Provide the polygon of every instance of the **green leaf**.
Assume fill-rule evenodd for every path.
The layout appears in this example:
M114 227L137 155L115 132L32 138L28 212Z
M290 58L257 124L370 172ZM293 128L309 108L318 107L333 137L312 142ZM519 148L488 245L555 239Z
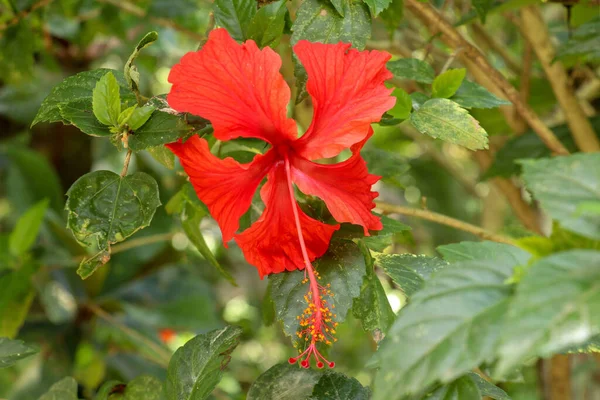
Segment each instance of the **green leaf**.
M123 400L165 400L164 391L164 387L162 382L153 376L139 376L127 384L124 394Z
M33 126L40 122L57 122L70 123L70 121L61 116L59 106L65 106L73 102L86 101L91 105L93 91L99 79L110 72L116 77L120 90L120 97L125 104L135 102L135 98L129 89L124 76L121 72L108 69L98 69L90 71L86 71L67 78L58 85L53 88L51 92L44 100L31 126Z
M240 42L248 39L250 25L257 11L257 4L255 0L215 0L213 4L214 17L216 25L225 28L234 39Z
M176 115L157 110L151 114L148 120L135 130L135 133L128 137L128 144L130 149L137 151L177 141L180 138L187 138L192 132L193 128L187 124L182 116Z
M409 298L422 288L433 273L447 267L448 263L438 258L424 255L402 254L378 254L376 257L376 263L385 270L385 271Z
M570 57L583 57L583 61L591 62L600 60L600 18L597 17L583 24L573 31L569 40L557 49L557 59L567 59Z
M328 252L314 263L315 268L321 276L321 282L331 285L330 289L335 295L332 302L335 306L337 316L334 321L340 323L344 321L347 313L351 307L354 299L359 296L365 273L365 263L363 255L357 245L351 242L340 242L331 244ZM307 284L303 284L304 271L295 271L269 275L271 294L275 307L277 319L283 322L283 331L297 341L296 333L300 326L297 318L307 306L304 297L309 289Z
M573 250L556 254L542 259L531 265L517 287L516 294L510 304L505 326L497 353L499 357L496 372L501 376L509 372L516 366L533 357L545 357L563 350L569 347L584 343L593 336L600 333L600 267L600 252L591 250Z
M173 170L175 165L175 158L173 153L167 148L163 145L158 145L160 146L146 148L146 151L157 161L162 165L167 168Z
M396 99L396 103L392 109L387 112L394 117L400 120L404 120L410 117L410 113L412 110L412 100L410 96L407 92L400 88L395 88L392 94Z
M503 263L513 265L526 265L531 256L529 253L517 247L511 245L489 241L475 242L470 242L466 241L437 247L437 250L447 262L453 263L465 261L489 260L493 260L499 263Z
M402 79L413 80L422 83L431 84L435 78L435 72L429 64L420 60L412 58L405 58L387 62L387 68L393 73L396 78Z
M92 110L92 102L90 98L85 100L80 100L58 105L61 116L65 123L71 124L79 129L83 132L89 135L99 137L108 137L113 135L109 126L103 124L97 119Z
M146 105L142 107L138 108L133 111L131 115L126 121L127 124L131 130L136 131L142 127L149 119L152 115L155 109L156 108L150 105Z
M222 276L234 286L238 286L231 274L222 267L217 260L206 243L200 229L200 223L203 217L207 215L205 212L200 212L188 203L184 208L184 211L181 216L182 226L188 238L200 253L211 265L217 269Z
M490 92L482 86L468 80L464 80L461 85L451 99L462 107L465 108L494 108L499 106L512 104L511 102L501 99Z
M71 377L66 377L51 386L49 390L43 395L38 400L78 400L77 391L77 382Z
M545 257L558 252L575 249L587 249L600 250L600 241L587 238L564 229L558 223L554 223L550 237L538 236L531 236L520 238L517 242L520 248L524 249L538 258Z
M116 380L111 380L104 383L100 388L96 394L93 400L109 400L109 397L114 393L121 393L125 390L126 386L123 382ZM113 397L110 397L110 400L118 400ZM122 397L118 397L118 399L122 399Z
M402 309L375 356L379 361L380 368L375 379L375 400L392 400L404 395L419 393L433 383L448 383L484 362L491 362L495 356L496 347L502 327L503 316L507 308L512 288L504 282L512 276L514 264L496 260L492 258L454 263L432 275L423 288L414 294L409 303Z
M381 341L384 335L395 319L395 315L390 305L383 287L377 275L374 270L373 259L369 251L362 245L361 249L364 255L366 264L366 274L361 289L360 296L354 300L352 310L355 317L361 320L363 329L372 333L374 339L377 343Z
M138 107L138 105L136 104L123 110L121 112L119 116L118 122L118 126L121 127L127 122L133 113Z
M231 358L230 354L237 347L242 330L240 327L228 326L222 329L213 331L197 336L178 349L171 359L167 372L166 391L168 400L199 400L206 399L221 379L225 369Z
M17 269L0 274L0 306L0 337L14 338L24 322L34 297L35 292L32 286L32 279L39 266L33 262L29 261L24 263Z
M260 48L268 46L275 48L278 45L284 30L285 24L285 17L288 11L285 0L279 0L262 6L254 16L249 26L248 31L249 38L254 40Z
M365 160L368 166L369 172L376 175L382 176L382 181L399 187L403 187L400 179L410 169L409 161L402 156L394 152L372 148L369 148L361 150L361 155Z
M427 400L481 400L482 396L475 382L468 376L464 376L456 380L435 390L427 396Z
M17 256L22 256L32 247L39 232L45 214L49 204L49 200L45 199L36 204L20 217L15 227L9 236L9 248L12 255Z
M472 4L476 11L482 23L485 24L488 11L491 9L494 4L494 0L472 0Z
M580 204L600 200L600 154L591 153L589 154L578 154L562 157L547 159L521 161L523 168L523 177L527 188L540 203L542 209L551 217L560 223L562 227L579 234L598 240L600 239L600 215L581 215L577 210Z
M130 56L124 67L124 76L130 89L136 94L136 97L139 97L139 73L136 67L133 63L138 56L141 50L150 45L158 39L158 33L154 31L151 31L144 36L140 41Z
M93 91L92 100L92 110L97 119L103 124L109 126L118 126L118 122L121 111L120 89L117 81L114 75L110 72L108 72L98 81Z
M510 396L503 390L492 383L484 379L476 373L472 372L466 375L472 379L477 386L482 397L489 397L495 400L511 400Z
M370 389L362 386L355 378L348 377L343 374L331 371L326 371L321 377L313 389L312 396L307 400L346 400L350 399L355 400L369 400L370 396Z
M361 239L366 246L375 251L382 251L393 244L393 239L395 234L411 230L411 227L386 216L380 216L383 225L383 229L379 231L372 231L370 236L365 237Z
M158 186L154 178L144 172L139 172L123 177L109 171L96 171L87 174L78 179L67 192L68 199L65 207L68 212L68 227L73 233L78 241L87 246L95 245L100 250L91 263L84 260L77 273L84 279L88 277L100 266L110 260L110 245L122 241L139 230L149 225L156 209L160 204Z
M379 14L389 7L392 0L364 0L364 1L368 6L370 11L373 18L377 17Z
M415 112L412 113L410 120L417 130L434 138L460 145L472 150L487 149L488 145L487 133L467 111L451 100L440 98L436 98L427 101Z
M290 365L288 362L275 365L258 377L249 390L247 400L295 400L308 398L311 394L314 387L323 375L315 370L300 368L296 365Z
M20 340L12 340L5 337L0 337L0 368L5 368L10 366L21 360L39 352L39 349L26 344Z
M398 28L403 17L403 11L404 7L403 0L392 0L390 4L379 16L384 23L390 35Z
M420 92L414 92L410 94L412 105L415 111L419 111L418 110L423 104L429 100L431 98L424 93Z
M452 69L448 70L436 77L432 84L432 97L437 98L448 98L455 94L461 85L466 75L466 69L463 68L459 69Z

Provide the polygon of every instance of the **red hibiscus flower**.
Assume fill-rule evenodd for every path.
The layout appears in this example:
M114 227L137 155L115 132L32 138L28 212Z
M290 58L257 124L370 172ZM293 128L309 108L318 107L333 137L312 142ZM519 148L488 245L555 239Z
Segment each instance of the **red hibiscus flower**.
M382 114L394 105L395 100L383 83L393 75L384 67L391 55L377 51L358 51L343 43L333 45L298 41L293 50L308 73L307 90L312 99L315 114L307 131L299 137L295 121L287 117L290 90L279 71L282 62L271 48L260 49L250 40L241 45L235 42L223 28L211 31L208 40L200 51L187 53L170 72L169 81L173 86L166 100L173 109L197 115L211 121L216 139L226 141L239 137L263 139L271 147L264 155L257 155L250 164L241 164L231 158L220 159L210 153L207 141L197 136L192 137L184 143L174 143L167 145L179 158L197 193L221 228L224 242L235 239L249 263L256 266L261 277L272 273L306 269L310 286L304 332L313 347L316 342L329 342L325 329L333 328L326 301L319 298L328 291L317 283L311 262L325 253L333 233L340 226L326 224L310 217L303 212L295 200L294 183L302 193L321 197L336 221L362 225L365 234L382 228L381 222L371 211L377 193L370 190L379 177L369 174L359 151L372 133L371 123L379 121ZM237 233L240 217L249 209L254 193L266 175L267 180L260 192L265 208L261 217L243 232ZM335 164L319 164L316 160L334 157L348 147L354 153L348 160ZM308 350L302 365L307 367L310 354L316 355L319 366L323 366L316 348Z

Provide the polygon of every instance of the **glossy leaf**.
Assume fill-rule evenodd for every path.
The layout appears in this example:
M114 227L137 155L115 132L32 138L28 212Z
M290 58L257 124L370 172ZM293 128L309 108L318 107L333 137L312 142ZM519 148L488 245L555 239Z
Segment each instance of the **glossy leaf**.
M347 313L351 307L354 299L359 296L365 273L365 261L359 248L353 242L340 242L331 244L328 252L312 264L321 276L321 281L331 285L330 289L335 295L332 302L335 306L337 317L333 320L340 323L344 321ZM295 271L269 275L271 294L275 307L277 319L282 321L285 334L291 336L293 340L297 340L296 333L300 326L297 318L307 306L304 297L309 289L307 284L303 284L304 271Z
M48 207L49 201L46 199L39 202L28 210L28 211L19 218L15 227L9 236L9 249L13 256L22 256L32 247L38 234L46 212Z
M108 72L99 79L94 88L92 95L92 108L94 116L103 124L109 126L118 126L118 121L121 111L121 106L120 91L118 83L115 77L111 72Z
M248 31L249 38L253 39L260 48L268 46L275 47L279 44L285 26L285 17L288 11L285 0L278 0L262 6L254 16L249 26Z
M399 60L389 61L387 64L388 69L393 73L396 78L402 79L413 80L422 83L431 84L435 78L435 72L429 64L420 60L412 58L397 59Z
M385 270L385 271L409 298L422 288L433 273L442 269L448 266L447 262L438 258L424 255L402 254L378 254L376 257L376 263Z
M411 227L387 216L380 216L383 225L383 229L379 231L373 231L370 236L364 237L362 240L367 247L375 251L382 251L393 244L394 235L403 232L411 230Z
M14 364L20 360L31 356L39 352L39 349L31 346L20 340L12 340L5 337L0 337L0 368L5 368Z
M505 105L509 105L513 103L502 99L489 92L486 88L468 80L463 80L461 85L458 89L455 94L451 96L451 100L452 100L464 108L493 108Z
M312 394L308 400L346 400L350 399L355 400L370 400L370 392L369 388L364 387L355 379L333 371L326 371L320 378L316 385L314 386Z
M511 302L499 348L497 352L499 359L496 372L500 375L504 375L518 365L534 356L544 357L557 353L569 347L584 343L593 336L600 333L600 270L600 252L591 250L574 250L555 254L537 261L527 269L526 273L517 287L516 294Z
M249 389L247 400L289 400L306 399L311 395L313 388L319 381L323 374L311 369L300 368L296 365L292 365L285 363L277 364L259 376Z
M110 245L122 241L139 230L149 225L156 209L160 204L158 186L155 180L147 174L139 172L123 177L109 171L96 171L87 174L76 181L67 192L68 200L66 206L68 213L68 227L73 233L78 241L87 246L96 246L100 252L92 259L83 262L78 271L83 278L87 278L100 266L110 259Z
M580 204L600 200L600 154L594 153L588 153L548 159L532 160L523 160L521 163L523 167L523 177L527 188L540 203L542 209L552 218L560 223L562 227L582 235L596 240L600 239L600 215L583 215L577 211Z
M207 398L221 379L225 369L231 358L230 354L237 347L242 330L238 327L228 326L222 329L213 331L197 336L178 349L172 357L167 371L166 394L167 400L202 400Z
M248 32L251 22L257 11L257 4L255 0L216 0L213 4L214 16L216 25L226 28L230 35L236 40L241 42L249 38Z
M77 391L77 382L71 377L67 377L52 385L48 391L38 399L41 400L78 400Z
M451 100L440 98L436 98L427 101L415 112L412 113L410 120L417 130L434 138L463 146L471 150L488 149L488 143L487 133L467 111Z
M463 68L459 69L452 69L448 70L436 77L432 84L432 97L437 98L448 98L455 94L463 82L466 75L466 69Z

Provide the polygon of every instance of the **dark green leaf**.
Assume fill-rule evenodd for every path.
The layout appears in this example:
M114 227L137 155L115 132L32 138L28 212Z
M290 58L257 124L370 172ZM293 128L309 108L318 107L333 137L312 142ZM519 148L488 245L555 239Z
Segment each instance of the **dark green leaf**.
M375 400L393 400L405 395L418 393L434 383L448 383L484 362L490 362L494 359L503 319L510 297L511 287L505 283L512 276L514 264L492 259L482 259L455 263L433 274L422 289L415 293L408 304L402 309L376 354L380 368L375 380Z
M48 207L49 201L45 199L36 204L20 217L15 227L9 236L9 251L15 256L22 256L32 247L39 232L45 214Z
M213 7L216 26L217 25L225 28L234 39L241 42L247 40L249 36L248 32L253 18L257 12L257 4L255 0L215 0Z
M419 111L417 110L426 102L431 98L424 93L420 92L414 92L410 94L412 105L415 111Z
M314 263L315 268L321 276L321 282L331 285L331 290L335 295L333 302L337 316L334 320L340 323L344 321L347 313L351 307L354 298L359 297L365 271L365 261L359 248L353 242L340 242L331 244L328 252ZM269 275L271 294L275 307L277 319L283 322L283 331L296 342L297 338L296 333L300 326L296 317L301 315L303 310L307 307L304 297L309 289L307 284L303 284L304 270Z
M584 343L593 336L600 333L600 267L600 252L591 250L574 250L556 254L542 259L531 265L517 287L516 294L510 304L505 326L497 353L499 357L496 372L502 376L524 361L536 356L545 357L563 350L569 347Z
M114 134L110 131L110 127L102 123L97 119L92 110L92 104L91 99L85 99L62 104L58 106L63 122L73 125L88 135L100 137L108 137Z
M84 279L92 274L96 268L108 261L110 245L122 241L139 230L149 225L156 209L160 204L158 186L155 180L147 174L140 172L124 177L109 171L97 171L87 174L77 180L71 187L67 193L68 199L66 206L68 213L68 226L79 242L88 246L95 245L99 249L98 260L91 264L83 262L78 272Z
M393 239L395 234L411 230L411 227L404 224L394 219L384 216L380 216L383 225L383 229L379 231L375 231L371 232L371 236L367 236L362 239L363 243L372 250L381 252L386 248L393 244Z
M150 45L158 39L158 35L156 31L152 31L147 33L138 44L130 56L124 67L124 75L130 89L139 96L139 73L136 67L133 63L143 48L144 48Z
M405 294L410 297L422 288L433 273L448 266L448 263L438 258L424 255L402 254L378 254L376 257L376 263L385 270L395 283L397 283Z
M249 38L254 40L260 48L268 46L275 47L279 44L285 25L285 17L287 13L286 0L279 0L267 4L261 7L253 18L248 29Z
M511 400L511 399L506 392L492 383L484 379L476 373L471 372L467 376L472 379L477 386L481 395L489 397L495 400Z
M221 378L231 358L230 354L238 344L242 329L232 326L228 326L222 329L213 331L206 334L198 335L177 350L170 361L167 373L166 389L167 399L172 400L202 400L208 397Z
M420 60L412 58L405 58L388 62L387 67L394 75L397 78L417 81L417 82L429 84L433 82L435 78L435 72L429 64Z
M116 380L111 380L104 383L100 388L93 400L114 400L111 398L109 399L109 395L111 395L114 390L120 390L121 387L123 391L126 387L123 382ZM120 396L119 399L123 399Z
M39 352L40 350L27 344L20 340L12 340L5 337L0 337L0 368L5 368L10 366L21 360Z
M434 138L460 145L472 150L487 149L488 145L487 133L471 115L464 109L454 102L450 100L442 98L437 98L426 101L416 112L412 113L410 120L417 130Z
M600 17L597 17L583 24L573 31L569 40L557 49L557 59L565 59L574 56L583 56L586 61L596 61L600 60Z
M381 20L383 21L389 33L392 34L398 28L403 17L403 9L404 7L403 0L392 0L391 3L380 15Z
M491 9L494 4L494 0L472 0L472 4L476 11L482 23L485 24L488 11Z
M261 375L252 385L248 393L247 400L293 400L306 399L312 392L313 388L323 374L311 369L300 368L296 365L291 365L288 363L282 363L272 367Z
M121 72L108 69L97 69L95 70L82 72L73 76L69 77L56 86L43 102L32 124L32 126L40 122L58 122L71 123L61 116L59 106L64 106L70 103L84 100L88 102L91 107L92 94L98 80L110 71L116 78L120 88L120 96L122 101L126 104L135 102L135 97L129 89L124 76Z
M448 70L436 77L432 84L432 97L439 98L448 98L455 94L461 85L466 75L466 69L462 68L463 69L452 69Z
M468 80L464 80L461 85L451 99L464 108L493 108L504 105L510 105L510 102L497 97L482 86Z
M131 130L136 131L142 127L146 123L153 113L156 108L150 105L146 105L139 108L135 108L132 113L126 121L127 124Z
M365 2L368 6L370 11L373 18L377 17L380 13L389 7L392 0L364 0Z
M182 116L177 115L157 110L152 113L149 119L128 138L129 148L135 151L143 150L152 147L174 142L181 138L188 137L193 128L187 124Z
M462 242L439 246L437 250L443 257L448 262L452 263L466 261L489 260L493 260L497 262L513 265L526 265L531 255L527 252L517 247L506 244L488 241L476 242L470 242L466 241Z
M103 124L109 126L118 126L118 121L121 111L120 89L117 81L115 77L111 72L108 72L99 79L94 88L92 96L92 108L94 116Z
M593 239L600 240L600 215L582 215L576 211L578 206L583 203L596 201L600 200L600 154L595 153L577 154L563 157L535 160L523 160L521 163L523 167L523 177L527 188L540 203L542 208L546 212L564 228Z
M78 400L77 391L77 382L71 377L67 377L63 379L52 385L50 389L43 395L38 400Z
M369 388L363 386L355 379L333 371L328 371L322 375L313 389L312 396L307 400L369 400L370 396L370 392Z
M361 150L361 155L367 163L369 172L376 175L382 176L382 181L388 183L401 187L400 177L401 177L409 170L410 166L407 159L395 152L372 148L369 148Z
M481 400L481 394L475 382L468 376L464 376L452 382L437 389L426 397L427 400Z
M139 376L127 384L124 394L123 400L163 400L165 399L163 382L152 376Z

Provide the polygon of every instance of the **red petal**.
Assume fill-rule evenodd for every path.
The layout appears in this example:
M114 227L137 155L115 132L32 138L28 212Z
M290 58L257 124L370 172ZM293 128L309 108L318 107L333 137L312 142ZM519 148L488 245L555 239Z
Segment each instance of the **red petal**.
M266 206L264 213L252 226L234 238L245 255L247 261L258 268L261 279L266 275L285 271L300 270L305 268L294 219L284 164L280 162L269 174L267 182L261 190L261 197ZM332 235L335 230L339 229L339 225L328 225L307 216L297 204L300 222L309 257L311 261L325 253L328 247Z
M172 68L168 79L173 85L167 98L169 105L177 111L195 114L211 121L215 137L221 140L228 140L238 137L250 137L262 139L273 144L283 141L294 140L297 135L295 120L287 118L287 108L290 98L290 90L280 73L281 59L273 50L267 47L261 50L250 40L241 45L234 41L224 29L216 29L210 32L208 40L201 50L185 54L179 63Z
M251 163L241 164L230 157L222 160L210 153L207 141L194 135L184 143L177 142L166 145L174 154L178 156L200 200L205 203L214 219L218 222L222 232L224 243L232 239L239 226L239 219L249 208L254 194L259 184L272 166L274 161L274 152L270 151L263 155L257 155Z
M332 215L339 222L347 222L363 226L365 235L369 235L369 230L381 230L383 227L380 219L370 211L376 206L373 200L379 193L371 191L371 186L381 178L368 173L366 162L360 155L360 150L365 141L372 135L372 128L368 136L361 142L352 147L354 154L347 160L341 163L328 165L318 164L300 157L292 158L292 178L294 182L303 193L317 196L323 199Z
M394 76L386 69L386 63L391 57L389 53L378 51L361 51L350 49L350 44L339 43L335 45L329 44L313 43L303 40L294 45L294 51L301 61L308 74L307 89L312 98L314 110L313 120L305 135L297 141L296 150L305 158L312 160L332 157L366 137L371 123L379 121L383 113L393 107L395 99L391 94L392 90L384 87L384 81Z

